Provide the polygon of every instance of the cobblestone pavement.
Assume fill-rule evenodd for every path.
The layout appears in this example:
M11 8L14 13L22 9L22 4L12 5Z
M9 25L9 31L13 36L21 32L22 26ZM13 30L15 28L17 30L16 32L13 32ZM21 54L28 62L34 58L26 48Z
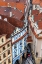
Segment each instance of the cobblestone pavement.
M33 62L35 61L31 59L33 58L28 57L30 58L23 59L23 60L22 64L36 64Z

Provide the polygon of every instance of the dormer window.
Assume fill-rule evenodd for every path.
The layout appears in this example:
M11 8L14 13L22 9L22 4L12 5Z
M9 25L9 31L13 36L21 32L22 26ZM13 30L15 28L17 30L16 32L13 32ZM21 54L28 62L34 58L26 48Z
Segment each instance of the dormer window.
M3 50L5 50L5 46L4 45Z
M2 42L4 42L3 38L2 37Z

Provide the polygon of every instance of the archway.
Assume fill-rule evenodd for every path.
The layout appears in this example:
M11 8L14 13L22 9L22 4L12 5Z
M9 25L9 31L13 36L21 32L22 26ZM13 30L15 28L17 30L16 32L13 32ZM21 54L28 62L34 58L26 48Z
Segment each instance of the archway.
M16 60L15 64L19 64L19 60Z

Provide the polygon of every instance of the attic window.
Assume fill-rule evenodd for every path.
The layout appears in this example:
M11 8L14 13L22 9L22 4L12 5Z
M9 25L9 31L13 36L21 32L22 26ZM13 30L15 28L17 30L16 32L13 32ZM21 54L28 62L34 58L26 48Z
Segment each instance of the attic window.
M2 42L4 42L3 38L2 37Z

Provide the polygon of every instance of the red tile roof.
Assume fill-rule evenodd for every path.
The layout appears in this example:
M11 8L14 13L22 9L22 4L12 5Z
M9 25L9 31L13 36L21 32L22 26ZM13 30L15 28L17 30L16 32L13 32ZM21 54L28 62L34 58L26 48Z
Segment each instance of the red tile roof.
M30 14L34 15L39 14L39 10L32 10L32 13Z
M38 13L40 14L34 16L34 21L37 21L42 20L42 13Z
M8 7L0 7L0 14L7 16L10 16L10 12L12 12L12 17L15 18L20 19L18 20L23 20L24 18L24 14L17 9L15 11L14 8ZM5 10L6 10L6 11L5 12Z
M42 8L42 0L32 0L32 4L38 5L39 4Z
M9 18L8 21L10 23L14 26L16 27L23 28L24 24L25 23L20 20L13 18Z
M16 2L8 2L8 3L7 2L0 2L0 6L5 6L5 7L11 6L11 7L16 7L17 9L22 10L23 13L24 13L25 5L23 2L16 3ZM9 4L8 4L9 3Z
M11 33L14 31L15 27L9 23L5 21L1 20L0 21L0 35L5 34L7 34L7 37L10 37Z
M6 36L8 34L2 34L1 36L0 34L0 39L2 36Z
M24 24L24 22L20 20L10 17L2 15L1 14L2 19L7 18L8 21L6 22L10 22L9 23L16 27L23 28Z
M18 3L17 2L18 1L19 4L21 2L22 3L26 3L26 0L21 0L17 1L19 0L5 0L4 2L14 2ZM3 1L4 0L0 0L0 2L3 2Z
M38 28L41 29L42 29L42 21L38 21Z
M40 5L42 8L42 2L41 0Z
M32 0L32 4L39 4L40 2L40 0Z

